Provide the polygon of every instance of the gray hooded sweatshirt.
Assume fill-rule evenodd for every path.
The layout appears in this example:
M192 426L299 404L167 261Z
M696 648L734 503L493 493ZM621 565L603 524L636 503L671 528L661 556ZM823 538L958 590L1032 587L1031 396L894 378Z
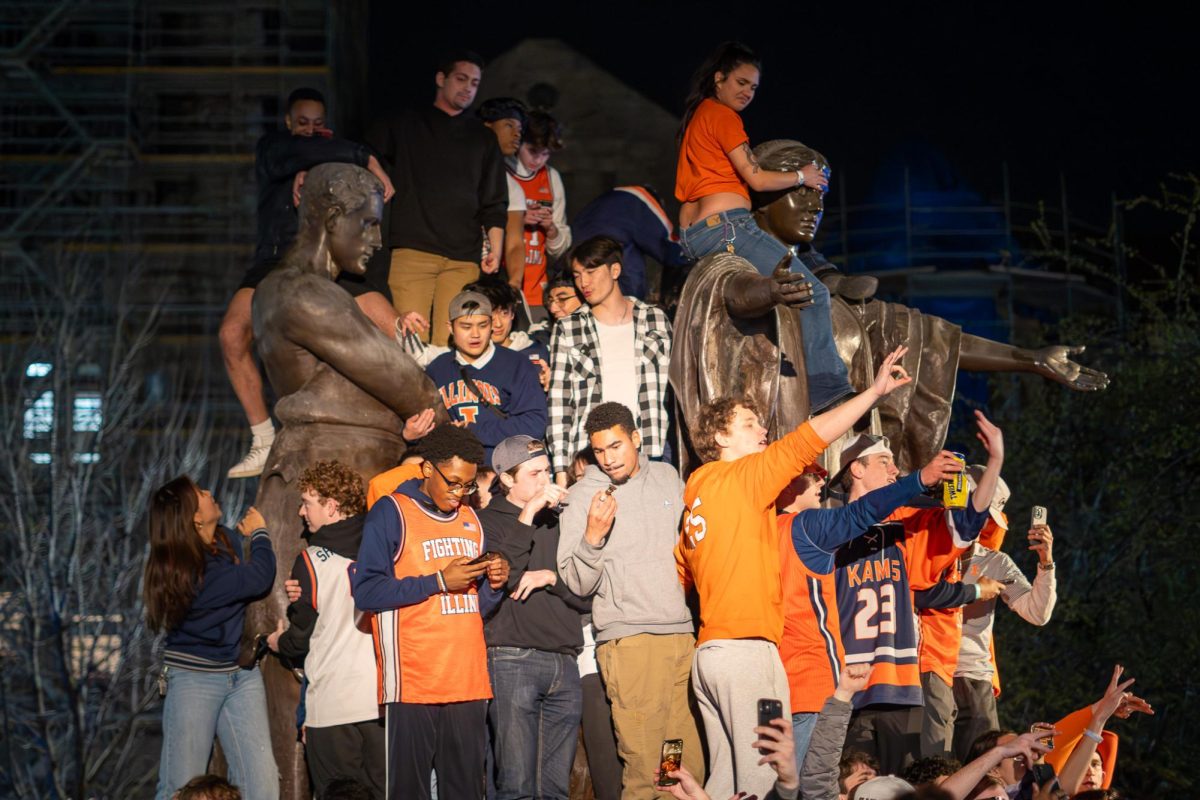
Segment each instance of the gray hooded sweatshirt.
M560 521L558 553L559 573L568 588L578 596L593 596L592 615L597 643L645 633L656 634L693 633L694 627L678 576L673 551L679 535L684 485L674 467L639 456L639 473L616 488L617 513L611 531L599 547L594 547L584 538L588 509L595 494L607 488L612 482L599 467L589 464L582 478L570 489Z

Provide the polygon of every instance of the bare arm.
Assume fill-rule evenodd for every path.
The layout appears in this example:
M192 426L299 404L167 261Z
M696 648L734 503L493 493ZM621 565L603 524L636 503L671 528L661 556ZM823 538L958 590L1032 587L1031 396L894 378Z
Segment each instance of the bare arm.
M752 190L759 192L771 192L795 188L801 185L800 174L804 176L803 185L827 188L828 182L824 175L815 165L809 164L799 170L779 171L762 169L747 141L727 154L736 171Z
M810 424L813 431L825 442L833 442L852 427L857 420L869 411L879 399L913 380L899 363L908 348L901 346L886 357L879 369L872 386L838 406L811 419Z
M509 283L520 292L523 284L525 262L524 219L525 215L523 211L508 211L504 237L504 251L506 276Z
M1049 750L1037 737L1043 734L1025 733L1004 745L998 745L967 764L944 781L940 788L958 800L962 800L970 795L972 790L985 774L1006 758L1021 755L1026 759L1026 763L1033 763L1039 755Z

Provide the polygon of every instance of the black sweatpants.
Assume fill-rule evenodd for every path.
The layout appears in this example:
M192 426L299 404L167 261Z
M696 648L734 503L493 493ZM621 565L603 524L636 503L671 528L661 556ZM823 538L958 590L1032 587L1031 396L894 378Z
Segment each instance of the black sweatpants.
M915 707L878 704L866 707L854 712L851 718L843 751L858 750L874 757L880 763L880 775L898 775L919 754L922 707Z
M390 703L386 705L387 769L387 800L431 800L430 776L433 769L437 771L439 800L479 800L485 792L485 773L484 760L487 700L457 703L437 704Z
M599 673L594 673L581 678L583 703L582 716L582 728L586 757L596 800L619 800L622 788L623 766L618 755L610 705Z
M306 756L316 797L323 797L330 782L338 778L353 778L365 784L371 791L373 798L384 799L387 752L383 719L368 721L325 727L306 727Z

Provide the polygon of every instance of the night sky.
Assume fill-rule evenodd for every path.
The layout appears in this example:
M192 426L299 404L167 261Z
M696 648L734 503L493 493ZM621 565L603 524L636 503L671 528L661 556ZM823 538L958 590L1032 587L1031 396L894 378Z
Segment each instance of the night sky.
M492 59L526 37L559 37L676 115L681 109L691 72L719 41L736 37L757 50L764 61L763 81L744 118L752 142L779 137L797 138L821 150L846 177L851 203L865 202L887 173L882 167L916 159L931 163L943 158L942 170L994 199L1000 191L1001 162L1008 161L1014 199L1058 201L1059 173L1064 175L1073 212L1103 224L1112 191L1124 198L1153 191L1168 171L1200 171L1200 149L1196 135L1196 27L1191 19L1144 13L1142 4L1108 12L1083 4L1021 12L1008 5L990 11L961 4L937 14L916 3L879 11L849 4L627 3L511 4L505 16L497 3L446 6L442 31L414 21L408 4L380 1L372 6L370 54L370 112L375 116L405 104L430 102L436 54L461 45ZM768 9L744 14L738 8Z

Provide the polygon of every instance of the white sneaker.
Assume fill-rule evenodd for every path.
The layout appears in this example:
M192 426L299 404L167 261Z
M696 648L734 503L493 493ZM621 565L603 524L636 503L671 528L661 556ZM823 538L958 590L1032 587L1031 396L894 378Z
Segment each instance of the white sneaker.
M228 471L227 477L232 479L256 477L262 474L265 467L270 450L273 444L273 440L269 442L254 442L244 458Z

